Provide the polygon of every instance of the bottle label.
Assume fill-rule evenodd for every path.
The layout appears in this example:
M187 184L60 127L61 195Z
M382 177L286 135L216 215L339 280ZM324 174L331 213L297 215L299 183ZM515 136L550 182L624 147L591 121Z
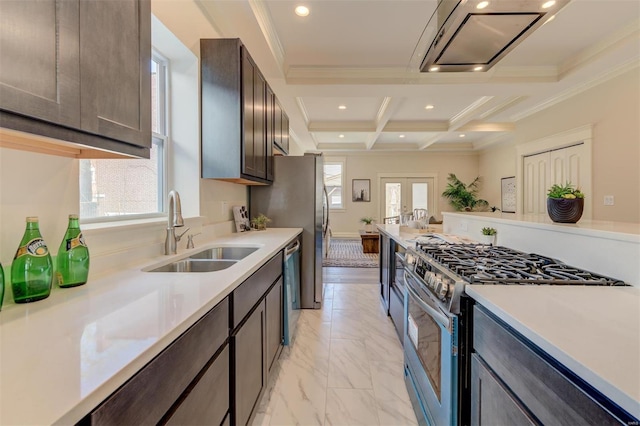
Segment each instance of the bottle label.
M81 232L77 237L69 239L66 240L66 250L68 251L80 246L87 247L82 234Z
M14 258L18 258L22 256L27 255L38 257L43 257L49 254L48 249L43 239L41 238L35 238L28 242L26 245L19 247Z

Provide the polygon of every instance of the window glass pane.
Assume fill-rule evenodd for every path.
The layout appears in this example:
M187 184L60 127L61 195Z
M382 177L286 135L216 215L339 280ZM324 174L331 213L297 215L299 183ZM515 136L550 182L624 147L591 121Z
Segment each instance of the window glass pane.
M412 183L412 197L413 209L428 209L428 187L427 183Z
M152 146L150 159L80 160L80 215L83 219L126 215L131 214L143 214L156 213L162 210L162 201L159 195L159 182L162 178L159 157L162 158L162 144L155 141Z
M157 133L163 134L164 133L160 128L160 124L161 122L159 114L160 113L159 102L160 92L159 65L157 61L153 60L151 62L151 88L152 128L152 132Z
M342 189L343 185L343 163L324 163L324 182L329 198L329 205L330 209L343 208L343 193Z
M402 201L401 192L401 183L386 183L385 186L385 217L399 216L401 213L401 205Z

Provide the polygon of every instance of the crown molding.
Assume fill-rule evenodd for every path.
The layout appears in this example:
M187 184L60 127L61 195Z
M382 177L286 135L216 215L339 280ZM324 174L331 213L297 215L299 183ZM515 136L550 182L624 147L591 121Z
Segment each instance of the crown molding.
M267 44L283 76L285 75L284 67L285 59L284 49L277 35L277 33L270 14L265 2L261 0L248 0L251 9L256 19Z
M640 66L640 59L634 58L614 69L609 70L582 84L573 87L560 93L556 96L548 99L543 102L539 103L528 109L519 113L513 115L509 118L514 122L519 121L527 117L539 112L588 90L606 82L631 70Z
M308 126L310 121L308 113L303 101L302 97L297 97L296 96L295 101L302 116L304 121L305 125Z

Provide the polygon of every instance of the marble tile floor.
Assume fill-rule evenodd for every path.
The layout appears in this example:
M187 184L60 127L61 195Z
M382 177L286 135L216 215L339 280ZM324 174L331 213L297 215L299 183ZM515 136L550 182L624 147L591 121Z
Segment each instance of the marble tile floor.
M284 348L280 357L273 365L274 371L254 416L253 425L413 425L417 423L403 380L403 352L391 320L384 314L378 294L377 275L362 273L363 280L359 282L353 279L354 271L349 271L349 282L328 282L329 277L325 274L324 307L320 310L301 310L296 337L292 346Z

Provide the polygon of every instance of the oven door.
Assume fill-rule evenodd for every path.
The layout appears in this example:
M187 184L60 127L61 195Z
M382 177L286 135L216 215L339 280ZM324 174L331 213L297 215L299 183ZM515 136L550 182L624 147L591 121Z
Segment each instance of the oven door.
M409 270L405 270L405 322L404 327L405 375L408 381L407 386L413 401L418 401L419 407L414 406L415 413L423 412L426 416L425 423L433 425L457 425L458 360L457 323L458 319L456 315L445 312L441 309L423 286L419 277Z

